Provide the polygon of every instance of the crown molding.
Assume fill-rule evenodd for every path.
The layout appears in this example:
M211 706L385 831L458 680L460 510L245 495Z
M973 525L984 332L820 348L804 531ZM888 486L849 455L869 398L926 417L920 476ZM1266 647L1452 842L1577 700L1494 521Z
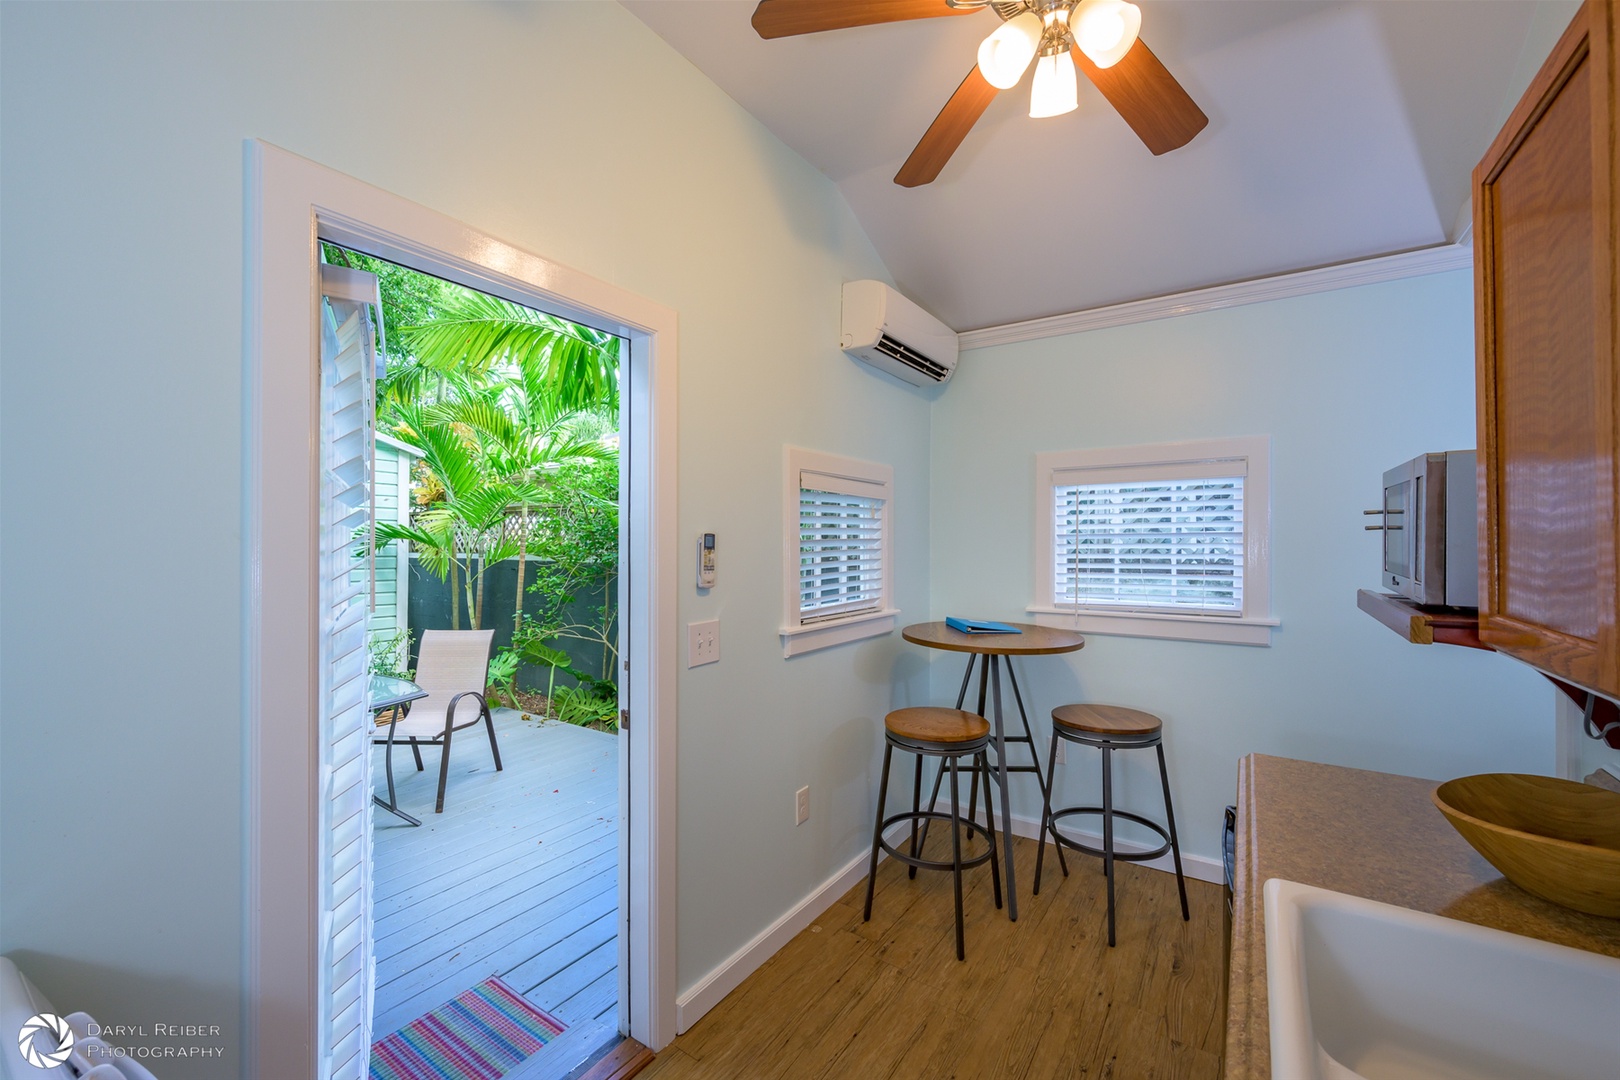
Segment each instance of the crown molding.
M962 332L959 336L960 349L965 350L1043 339L1364 285L1472 267L1473 250L1469 243L1448 243L1420 249L1080 311Z

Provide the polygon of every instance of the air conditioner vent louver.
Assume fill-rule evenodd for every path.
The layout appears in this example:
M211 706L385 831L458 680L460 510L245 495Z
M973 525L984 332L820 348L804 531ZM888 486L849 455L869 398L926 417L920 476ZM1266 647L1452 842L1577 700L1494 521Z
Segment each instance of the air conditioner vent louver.
M881 336L875 346L877 350L910 367L935 381L943 381L950 373L949 369L885 334Z

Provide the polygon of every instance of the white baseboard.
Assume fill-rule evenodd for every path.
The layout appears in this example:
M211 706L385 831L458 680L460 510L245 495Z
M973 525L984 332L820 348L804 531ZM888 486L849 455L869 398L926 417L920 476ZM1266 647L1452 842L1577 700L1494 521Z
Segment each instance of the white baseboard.
M864 851L677 999L677 1034L688 1031L697 1021L854 886L865 877L870 856ZM1187 877L1217 884L1224 883L1224 868L1218 859L1182 853L1183 871ZM1013 834L1030 839L1037 837L1039 821L1014 815ZM1137 864L1173 874L1172 858L1168 855ZM1066 828L1064 833L1101 845L1101 834ZM1117 839L1116 849L1123 852L1148 851L1148 845ZM1033 865L1017 868L1022 887L1032 880ZM889 832L890 843L896 842L908 832L903 823Z
M677 1033L684 1033L704 1015L854 886L866 876L871 853L863 852L714 969L677 1000ZM908 831L902 823L889 831L888 839L893 844ZM880 853L880 861L887 858L886 853Z

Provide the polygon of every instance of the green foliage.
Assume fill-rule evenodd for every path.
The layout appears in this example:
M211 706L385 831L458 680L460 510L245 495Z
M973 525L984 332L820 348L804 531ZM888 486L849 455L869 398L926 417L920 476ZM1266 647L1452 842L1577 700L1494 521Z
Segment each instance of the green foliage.
M488 669L488 680L490 685L496 687L504 697L508 707L518 707L515 682L517 670L523 658L511 649L504 649L490 661Z
M616 457L605 461L580 463L557 471L544 486L540 522L529 550L540 559L531 591L542 598L539 612L525 617L528 631L542 640L570 639L589 642L599 648L600 663L594 679L611 684L616 674L617 645L614 627L617 611L616 583L618 568L618 462ZM589 623L571 620L570 610L581 596L600 595Z
M548 689L573 717L616 718L615 584L618 553L618 470L616 430L622 340L612 335L327 243L326 259L378 274L387 336L388 374L378 388L378 426L423 450L410 523L377 523L376 539L409 541L424 569L451 583L453 629L466 611L471 628L489 625L483 606L487 570L504 559L519 558L513 646L492 660L490 681L515 702L517 668L525 661L548 669ZM577 670L558 644L569 639L600 646L595 671ZM536 568L541 612L523 614L525 574ZM570 613L576 597L601 596L590 617L576 623ZM572 688L556 688L559 672L575 681Z
M605 696L599 686L585 685L560 689L551 700L556 718L564 722L581 726L595 726L614 732L618 730L619 709L616 696L616 689L608 684Z
M461 372L479 381L507 366L531 376L544 390L544 395L567 409L617 408L620 338L590 329L498 297L463 289L446 295L443 306L427 320L400 325L398 332L413 353L427 368L443 372Z
M507 507L536 501L537 491L527 477L510 477L491 467L477 434L450 420L446 406L410 405L395 406L396 430L423 451L423 461L444 490L441 500L416 511L409 525L380 521L374 529L381 540L405 539L414 544L422 566L442 579L450 576L453 596L458 572L464 585L471 628L481 627L484 577L489 567L522 551L522 541L507 528Z
M407 667L410 650L415 638L408 629L400 629L391 633L384 631L375 631L368 634L368 673L410 680L415 672Z

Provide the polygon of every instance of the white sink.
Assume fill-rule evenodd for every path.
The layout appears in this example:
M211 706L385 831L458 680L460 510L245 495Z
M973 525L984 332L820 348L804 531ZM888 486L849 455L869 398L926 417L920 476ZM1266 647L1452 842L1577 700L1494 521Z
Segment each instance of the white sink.
M1279 1080L1607 1080L1620 1075L1620 960L1280 879L1270 879L1264 885L1272 1078Z

